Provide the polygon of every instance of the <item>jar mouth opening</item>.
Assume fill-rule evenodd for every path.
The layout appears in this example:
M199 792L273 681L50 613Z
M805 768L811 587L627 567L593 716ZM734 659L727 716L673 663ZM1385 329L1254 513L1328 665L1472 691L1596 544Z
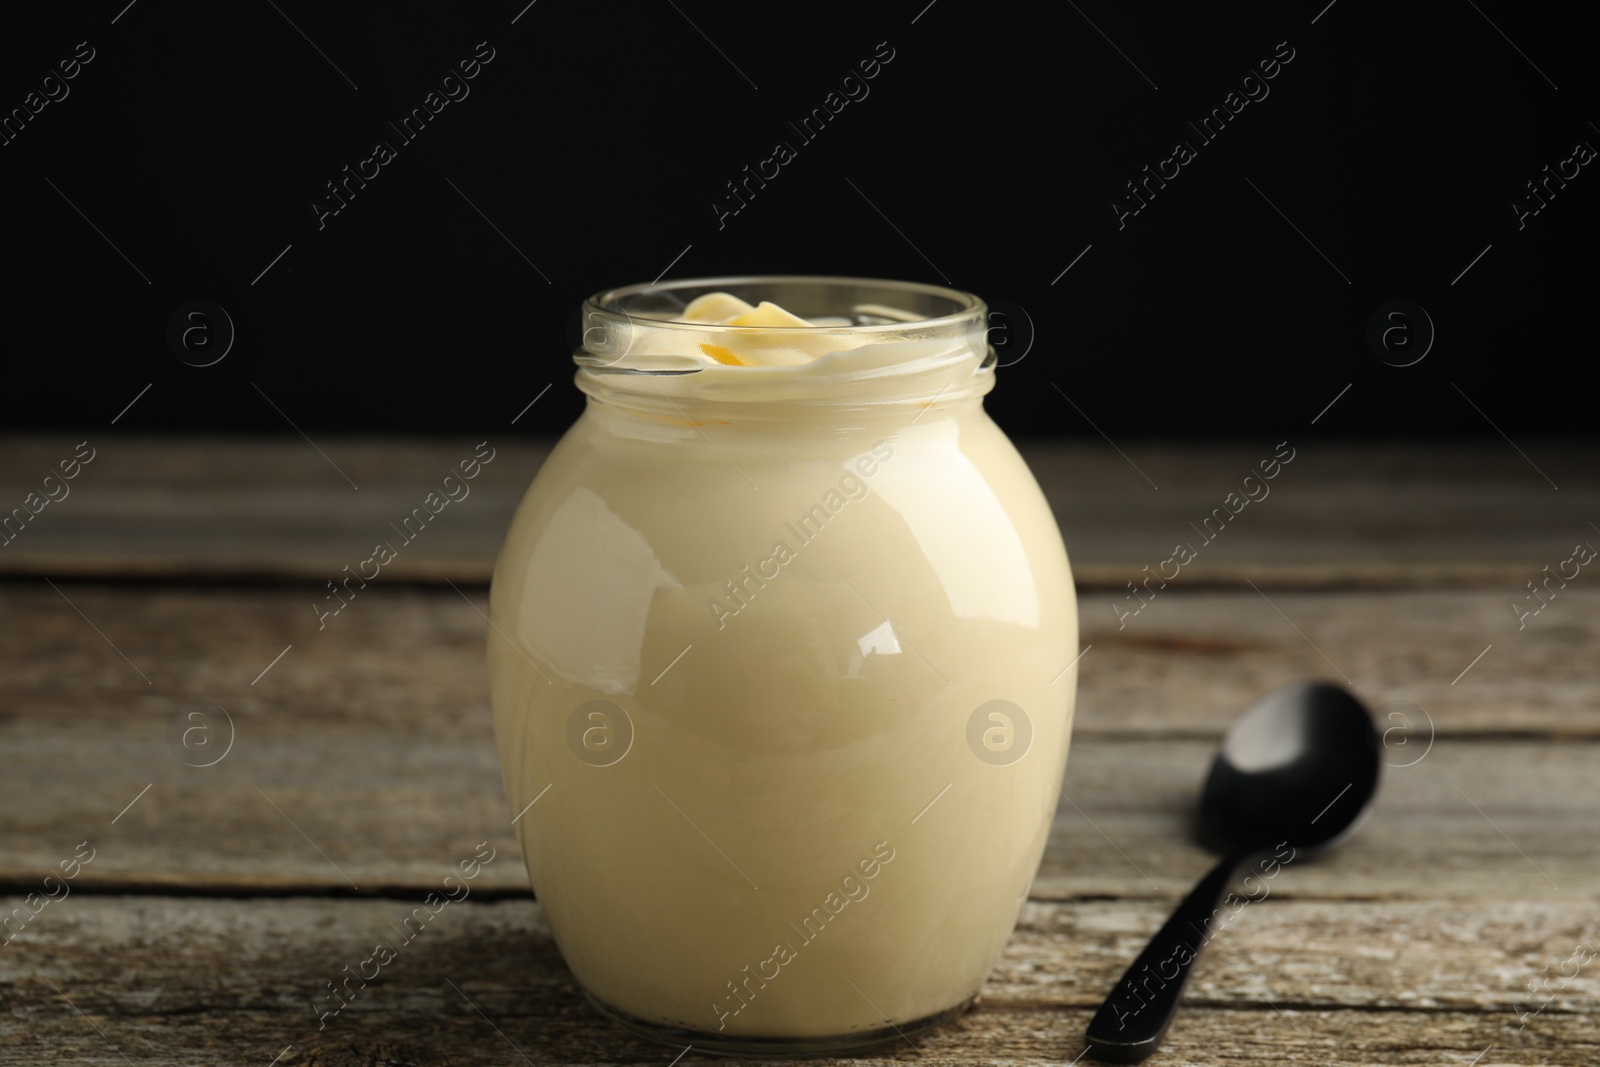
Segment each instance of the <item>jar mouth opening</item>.
M763 333L800 336L835 335L860 338L864 343L884 334L911 341L926 336L944 336L987 318L987 306L978 296L958 289L924 283L869 278L801 275L746 275L650 282L611 289L589 296L582 308L585 325L655 329L736 336ZM737 327L675 321L675 317L696 297L718 291L730 293L753 304L768 300L805 319L851 317L851 324L829 324L801 327ZM916 317L895 319L872 314L871 309L897 309Z
M720 411L767 411L811 405L872 406L959 400L992 388L994 353L987 341L988 306L972 293L930 284L865 278L797 275L755 275L677 280L628 286L597 293L585 302L582 340L574 354L578 386L593 398L635 405L709 405ZM753 305L767 300L816 325L793 327L727 326L677 320L691 301L713 292L727 292Z

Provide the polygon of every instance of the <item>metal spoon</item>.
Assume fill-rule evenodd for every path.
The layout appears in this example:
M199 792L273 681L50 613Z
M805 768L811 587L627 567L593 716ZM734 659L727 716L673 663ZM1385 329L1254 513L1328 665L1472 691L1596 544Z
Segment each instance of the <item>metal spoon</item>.
M1151 1055L1159 1046L1176 1011L1189 970L1205 944L1243 905L1218 907L1242 866L1258 861L1261 880L1275 877L1283 865L1333 847L1354 831L1375 798L1380 769L1380 741L1367 709L1346 689L1329 683L1299 682L1273 692L1245 711L1231 726L1212 765L1201 795L1200 814L1203 833L1225 849L1224 859L1196 885L1106 998L1085 1032L1092 1057L1105 1062L1136 1063Z

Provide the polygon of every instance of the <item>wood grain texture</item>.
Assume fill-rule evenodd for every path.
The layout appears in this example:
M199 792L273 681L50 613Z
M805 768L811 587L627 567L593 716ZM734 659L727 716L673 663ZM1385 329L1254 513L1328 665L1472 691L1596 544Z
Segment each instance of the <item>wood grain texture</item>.
M74 897L0 953L0 1045L7 1063L118 1063L164 1063L327 1064L669 1063L680 1049L655 1046L616 1029L582 1001L532 901L450 904L321 1030L310 1003L346 965L364 958L410 908L403 901L207 901ZM1579 944L1598 948L1593 901L1496 904L1281 902L1270 898L1248 907L1215 939L1196 968L1184 1007L1157 1064L1464 1064L1487 1049L1479 1064L1591 1064L1600 1053L1596 962L1565 979L1557 977ZM949 1026L847 1062L1066 1063L1078 1054L1089 1012L1164 914L1150 901L1031 904L975 1010Z
M1600 536L1600 446L1549 441L1530 445L1559 493L1510 447L1498 442L1440 445L1336 445L1309 438L1290 442L1296 457L1269 485L1270 495L1246 508L1208 545L1190 524L1200 524L1276 446L1182 446L1125 444L1122 455L1104 443L1021 442L1021 447L1055 510L1083 587L1116 589L1171 556L1175 543L1191 542L1201 550L1182 578L1188 584L1242 585L1246 579L1282 588L1508 586L1512 589L1567 557L1576 541ZM299 438L159 440L112 433L89 442L97 451L59 503L46 505L0 553L0 574L323 581L359 562L478 442L320 438L316 448ZM384 572L399 582L486 584L511 512L552 442L489 434L496 454L460 505L452 504ZM30 437L0 439L0 510L17 506L78 442Z
M79 878L83 887L218 894L387 893L427 886L480 839L514 858L485 876L483 885L505 895L528 893L487 736L477 745L426 742L386 745L347 731L305 740L257 741L221 779L149 769L171 758L159 744L118 736L123 762L106 761L99 781L60 777L86 764L44 764L50 773L23 774L6 781L0 886L30 889L80 842L89 839L100 853ZM1307 863L1277 888L1286 898L1543 898L1600 893L1600 835L1592 816L1600 801L1593 771L1600 747L1441 741L1423 764L1391 773L1372 817L1352 841L1325 859ZM1191 809L1211 746L1200 742L1138 742L1086 739L1075 745L1063 801L1032 894L1040 900L1111 896L1174 899L1207 869L1213 857L1190 839ZM16 752L49 757L51 751L23 734ZM152 787L114 827L112 818L154 779ZM414 784L395 783L394 767L416 777Z
M1217 738L1250 701L1295 677L1320 676L1351 684L1388 728L1390 711L1410 715L1420 736L1431 723L1438 736L1600 737L1600 692L1593 684L1592 651L1600 641L1600 579L1592 590L1574 583L1520 631L1510 605L1514 590L1341 593L1167 590L1119 627L1110 594L1080 596L1081 643L1092 648L1081 659L1077 736ZM320 589L118 587L0 583L0 659L7 683L0 692L0 723L54 709L78 720L122 717L132 708L173 708L183 700L220 704L232 714L308 715L313 721L422 731L457 724L467 708L486 702L484 592L372 585L319 630ZM1079 651L1062 650L1063 667Z
M480 839L514 853L488 713L481 593L372 588L318 633L304 593L285 590L10 585L0 589L0 661L8 665L0 709L0 742L10 758L0 788L0 884L22 886L86 838L106 845L83 877L95 885L223 892L376 892L431 883L438 867ZM1086 629L1079 718L1057 825L1034 892L1044 898L1175 895L1205 868L1208 856L1189 841L1188 815L1220 731L1253 698L1323 663L1309 640L1356 675L1375 706L1410 716L1389 722L1388 771L1374 819L1338 857L1298 872L1289 893L1343 897L1456 897L1597 892L1600 730L1583 642L1556 632L1556 608L1592 626L1600 598L1577 591L1549 607L1551 628L1500 644L1454 687L1448 676L1473 655L1466 635L1492 625L1494 604L1480 593L1274 594L1303 636L1256 593L1163 593L1142 627ZM169 746L173 728L198 712L222 735L221 708L232 718L236 741L225 759L210 769L186 766ZM527 889L519 865L496 867L492 883L508 893ZM1430 617L1462 632L1441 637L1426 625ZM149 784L150 788L113 826L111 820ZM1379 703L1409 693L1417 706ZM292 649L254 682L280 650Z

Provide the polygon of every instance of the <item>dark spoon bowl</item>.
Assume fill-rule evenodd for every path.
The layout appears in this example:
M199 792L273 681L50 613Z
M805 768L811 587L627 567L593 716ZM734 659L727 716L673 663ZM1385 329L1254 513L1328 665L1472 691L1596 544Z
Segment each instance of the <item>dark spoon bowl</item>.
M1336 845L1358 829L1376 794L1381 766L1381 742L1366 707L1347 690L1329 683L1301 682L1276 690L1249 708L1231 726L1206 778L1200 805L1202 837L1224 852L1242 849L1268 850L1285 841L1302 853L1318 853Z

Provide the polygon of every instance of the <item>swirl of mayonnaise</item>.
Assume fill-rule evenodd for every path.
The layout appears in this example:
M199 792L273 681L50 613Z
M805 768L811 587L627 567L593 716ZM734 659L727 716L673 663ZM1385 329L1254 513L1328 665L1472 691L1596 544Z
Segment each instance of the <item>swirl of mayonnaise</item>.
M736 398L740 400L858 398L930 395L950 389L953 397L974 385L987 392L989 375L982 317L927 330L928 319L906 310L875 304L854 305L850 316L838 315L805 319L766 299L754 305L726 291L711 291L698 296L669 319L613 311L605 326L588 334L576 361L591 375L604 375L615 387L626 388L617 375L651 374L650 391L661 395Z

